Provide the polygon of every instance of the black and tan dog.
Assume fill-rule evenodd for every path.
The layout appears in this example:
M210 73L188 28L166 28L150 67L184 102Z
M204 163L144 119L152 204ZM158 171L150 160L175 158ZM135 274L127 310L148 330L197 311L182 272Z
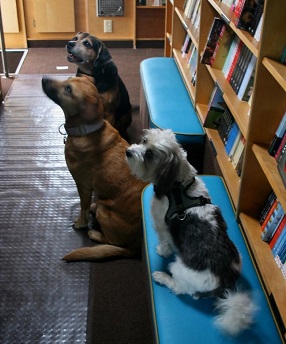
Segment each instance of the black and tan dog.
M98 92L91 77L72 77L65 81L58 81L43 77L42 82L42 87L47 96L62 108L65 115L65 128L68 135L65 147L65 156L67 165L76 183L80 199L81 212L79 217L74 224L77 229L87 227L93 191L96 196L95 214L98 230L91 229L88 233L90 238L101 244L96 246L81 248L70 253L62 259L69 261L76 260L99 260L110 257L131 257L139 254L141 247L141 191L146 184L133 177L125 160L125 151L129 145L119 134L117 130L104 119L104 109Z
M69 62L76 63L78 67L77 76L87 75L92 76L95 80L95 84L102 98L107 120L117 129L122 137L127 138L127 133L126 132L132 121L132 108L126 87L118 73L117 67L113 61L111 56L106 46L96 37L84 32L80 32L71 40L67 43L66 47L68 54L67 58Z

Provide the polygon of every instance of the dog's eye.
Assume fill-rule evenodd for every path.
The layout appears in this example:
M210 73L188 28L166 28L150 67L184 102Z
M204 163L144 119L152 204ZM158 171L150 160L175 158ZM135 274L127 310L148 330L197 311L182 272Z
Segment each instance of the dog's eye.
M66 85L68 86L65 86L65 91L70 94L72 93L72 89L70 85Z
M84 46L89 47L92 45L88 42L90 41L85 41L83 42Z
M147 142L147 138L145 137L143 137L142 142L144 144L148 143Z
M148 149L147 151L146 149L145 156L147 159L152 159L153 158L153 154L152 150Z

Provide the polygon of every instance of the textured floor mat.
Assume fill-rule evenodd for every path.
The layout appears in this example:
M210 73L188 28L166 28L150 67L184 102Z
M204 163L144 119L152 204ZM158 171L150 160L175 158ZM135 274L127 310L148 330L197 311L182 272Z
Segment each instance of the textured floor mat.
M66 263L60 259L72 249L89 244L86 234L73 230L72 223L79 209L79 200L74 182L68 171L65 163L63 138L58 132L58 127L65 121L61 109L46 97L42 91L40 76L27 76L23 75L15 79L1 112L0 121L0 241L1 248L0 255L1 264L0 271L1 280L0 293L0 342L4 344L71 343L86 343L86 337L89 275L90 263Z

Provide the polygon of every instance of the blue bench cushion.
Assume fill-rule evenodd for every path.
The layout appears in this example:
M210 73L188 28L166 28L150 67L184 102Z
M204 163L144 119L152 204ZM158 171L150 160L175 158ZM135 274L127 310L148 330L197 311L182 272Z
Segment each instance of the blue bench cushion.
M191 100L176 64L174 58L158 57L143 60L140 65L140 72L141 80L149 112L150 122L150 127L164 129L172 129L180 143L203 143L205 133Z
M283 343L277 329L267 300L257 275L240 229L236 221L234 212L227 192L223 180L217 176L202 176L211 196L213 204L218 205L221 209L228 226L228 232L230 237L236 245L242 255L243 267L241 276L238 281L239 288L250 290L259 309L255 317L255 324L249 329L245 331L236 337L229 337L221 333L214 325L214 317L216 314L214 310L214 300L210 299L204 299L194 300L188 295L174 295L169 289L154 282L151 275L155 270L168 271L168 266L170 262L174 260L173 256L167 259L160 257L156 252L156 247L158 243L156 232L153 227L150 210L150 204L153 193L153 186L150 185L145 188L142 194L143 220L147 260L154 319L154 325L158 343L165 344L201 344L205 343L210 344L226 344L230 343L241 344L252 344L256 343L263 344L270 344Z

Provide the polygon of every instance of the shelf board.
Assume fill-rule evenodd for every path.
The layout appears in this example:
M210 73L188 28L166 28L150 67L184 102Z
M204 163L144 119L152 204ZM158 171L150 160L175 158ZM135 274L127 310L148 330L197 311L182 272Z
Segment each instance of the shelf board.
M229 25L233 31L243 42L248 48L256 57L258 56L260 43L258 42L246 31L238 29L235 25L235 20L236 18L232 10L228 6L221 2L217 0L208 0L209 2L221 17L222 12L229 21Z
M151 10L156 9L165 9L165 6L151 6L143 5L141 6L136 6L136 9L153 9Z
M232 199L235 209L238 202L239 191L240 183L240 179L236 172L225 151L224 145L217 131L217 130L205 128L206 132L214 147L217 153L216 158L220 167L222 173Z
M261 231L259 221L246 214L242 213L239 216L246 237L254 257L256 263L265 285L268 295L272 294L276 302L280 315L285 325L286 323L286 282L274 259L273 255L270 248L268 244L262 241L261 236Z
M284 90L286 93L286 66L278 62L265 57L264 59L263 57L262 63L268 70Z
M204 104L201 104L197 103L196 106L197 111L199 115L201 122L204 123L206 118L208 109L208 105Z
M269 182L271 186L278 198L284 210L286 211L286 191L277 168L277 163L274 157L270 156L268 152L268 147L263 145L253 144L252 149L261 167Z
M206 68L207 68L214 81L218 83L220 87L223 91L223 97L225 101L236 121L244 137L246 137L248 128L249 118L249 113L250 107L248 103L244 101L240 101L229 83L225 78L221 70L214 69L207 65L206 64Z

